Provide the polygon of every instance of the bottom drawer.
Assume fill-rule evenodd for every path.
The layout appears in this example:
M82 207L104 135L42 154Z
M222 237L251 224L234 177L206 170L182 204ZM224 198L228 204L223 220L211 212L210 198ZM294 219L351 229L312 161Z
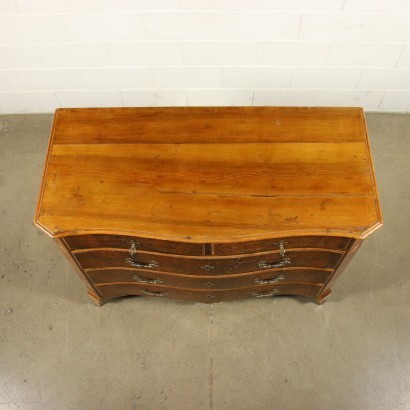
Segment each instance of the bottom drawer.
M322 284L313 284L296 283L292 284L285 284L267 285L232 289L230 290L200 290L176 288L161 286L156 286L144 284L108 284L96 285L102 296L103 300L124 296L133 295L153 297L164 297L190 301L209 303L245 298L262 298L283 295L298 295L310 297L316 297L322 288Z
M148 284L182 288L207 289L229 289L241 287L248 287L258 285L266 285L278 283L306 283L323 284L326 282L333 271L332 269L306 268L286 268L273 270L242 274L211 276L185 275L134 269L130 268L104 268L100 269L90 269L86 270L88 275L95 284L124 284L128 283L135 284Z

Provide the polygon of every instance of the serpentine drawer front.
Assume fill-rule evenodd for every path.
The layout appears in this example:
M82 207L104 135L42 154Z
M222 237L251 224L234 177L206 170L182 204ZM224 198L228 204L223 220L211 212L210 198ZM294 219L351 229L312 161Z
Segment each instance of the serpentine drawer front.
M258 272L230 275L206 276L173 274L162 272L148 272L143 270L112 268L104 268L100 269L87 269L86 272L96 286L105 286L111 284L145 284L198 289L227 289L260 285L269 285L279 283L303 283L324 284L333 272L333 269L307 268L287 268Z
M100 285L98 289L105 299L109 299L127 294L132 295L156 297L165 297L209 303L248 297L257 298L262 298L280 295L300 295L310 297L315 297L322 287L320 284L310 284L301 283L297 284L278 284L274 286L270 285L257 286L246 288L240 288L228 290L222 290L216 291L179 288L171 288L160 286L146 285L124 284Z
M83 251L74 253L75 258L84 269L94 268L115 267L133 267L150 271L160 271L183 274L196 275L214 275L233 274L279 268L288 266L303 267L335 268L344 253L339 251L332 251L316 249L311 249L304 251L288 251L283 258L279 252L240 256L234 258L206 257L182 257L178 255L170 255L140 252L134 257L129 257L128 251L115 250Z
M365 238L383 225L363 112L360 108L205 107L170 108L60 109L56 111L35 219L35 224L53 238L87 287L89 296L98 306L110 299L127 295L171 298L208 303L243 298L261 299L281 295L297 295L311 298L321 304L331 292L331 287Z

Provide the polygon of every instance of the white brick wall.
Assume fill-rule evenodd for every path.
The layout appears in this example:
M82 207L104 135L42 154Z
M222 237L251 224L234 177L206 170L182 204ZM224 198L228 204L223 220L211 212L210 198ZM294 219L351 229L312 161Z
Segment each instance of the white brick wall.
M410 112L410 0L116 0L0 0L0 113L50 112L59 107L126 106L280 105L363 106L366 110Z

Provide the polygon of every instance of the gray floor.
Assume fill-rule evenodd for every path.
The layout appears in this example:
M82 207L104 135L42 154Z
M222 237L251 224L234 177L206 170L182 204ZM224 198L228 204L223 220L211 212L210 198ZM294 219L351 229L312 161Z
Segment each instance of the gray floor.
M409 269L410 115L367 114L367 118L385 222L385 226L368 239L334 288L334 293L322 307L296 298L277 298L205 305L145 298L128 298L97 308L88 299L81 283L50 239L38 231L32 224L52 116L48 115L2 116L0 122L0 408L47 409L329 409L410 409L410 274Z

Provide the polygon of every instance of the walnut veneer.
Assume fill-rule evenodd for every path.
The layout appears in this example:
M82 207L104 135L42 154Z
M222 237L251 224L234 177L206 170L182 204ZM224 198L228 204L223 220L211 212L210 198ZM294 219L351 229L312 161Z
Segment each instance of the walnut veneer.
M331 293L331 286L366 237L382 225L381 215L363 111L357 108L223 107L203 108L186 107L182 108L139 108L61 109L56 111L35 220L36 225L53 237L84 282L93 301L100 304L111 298L127 295L166 297L205 302L213 302L248 297L262 298L278 295L299 295L311 297L320 303Z

